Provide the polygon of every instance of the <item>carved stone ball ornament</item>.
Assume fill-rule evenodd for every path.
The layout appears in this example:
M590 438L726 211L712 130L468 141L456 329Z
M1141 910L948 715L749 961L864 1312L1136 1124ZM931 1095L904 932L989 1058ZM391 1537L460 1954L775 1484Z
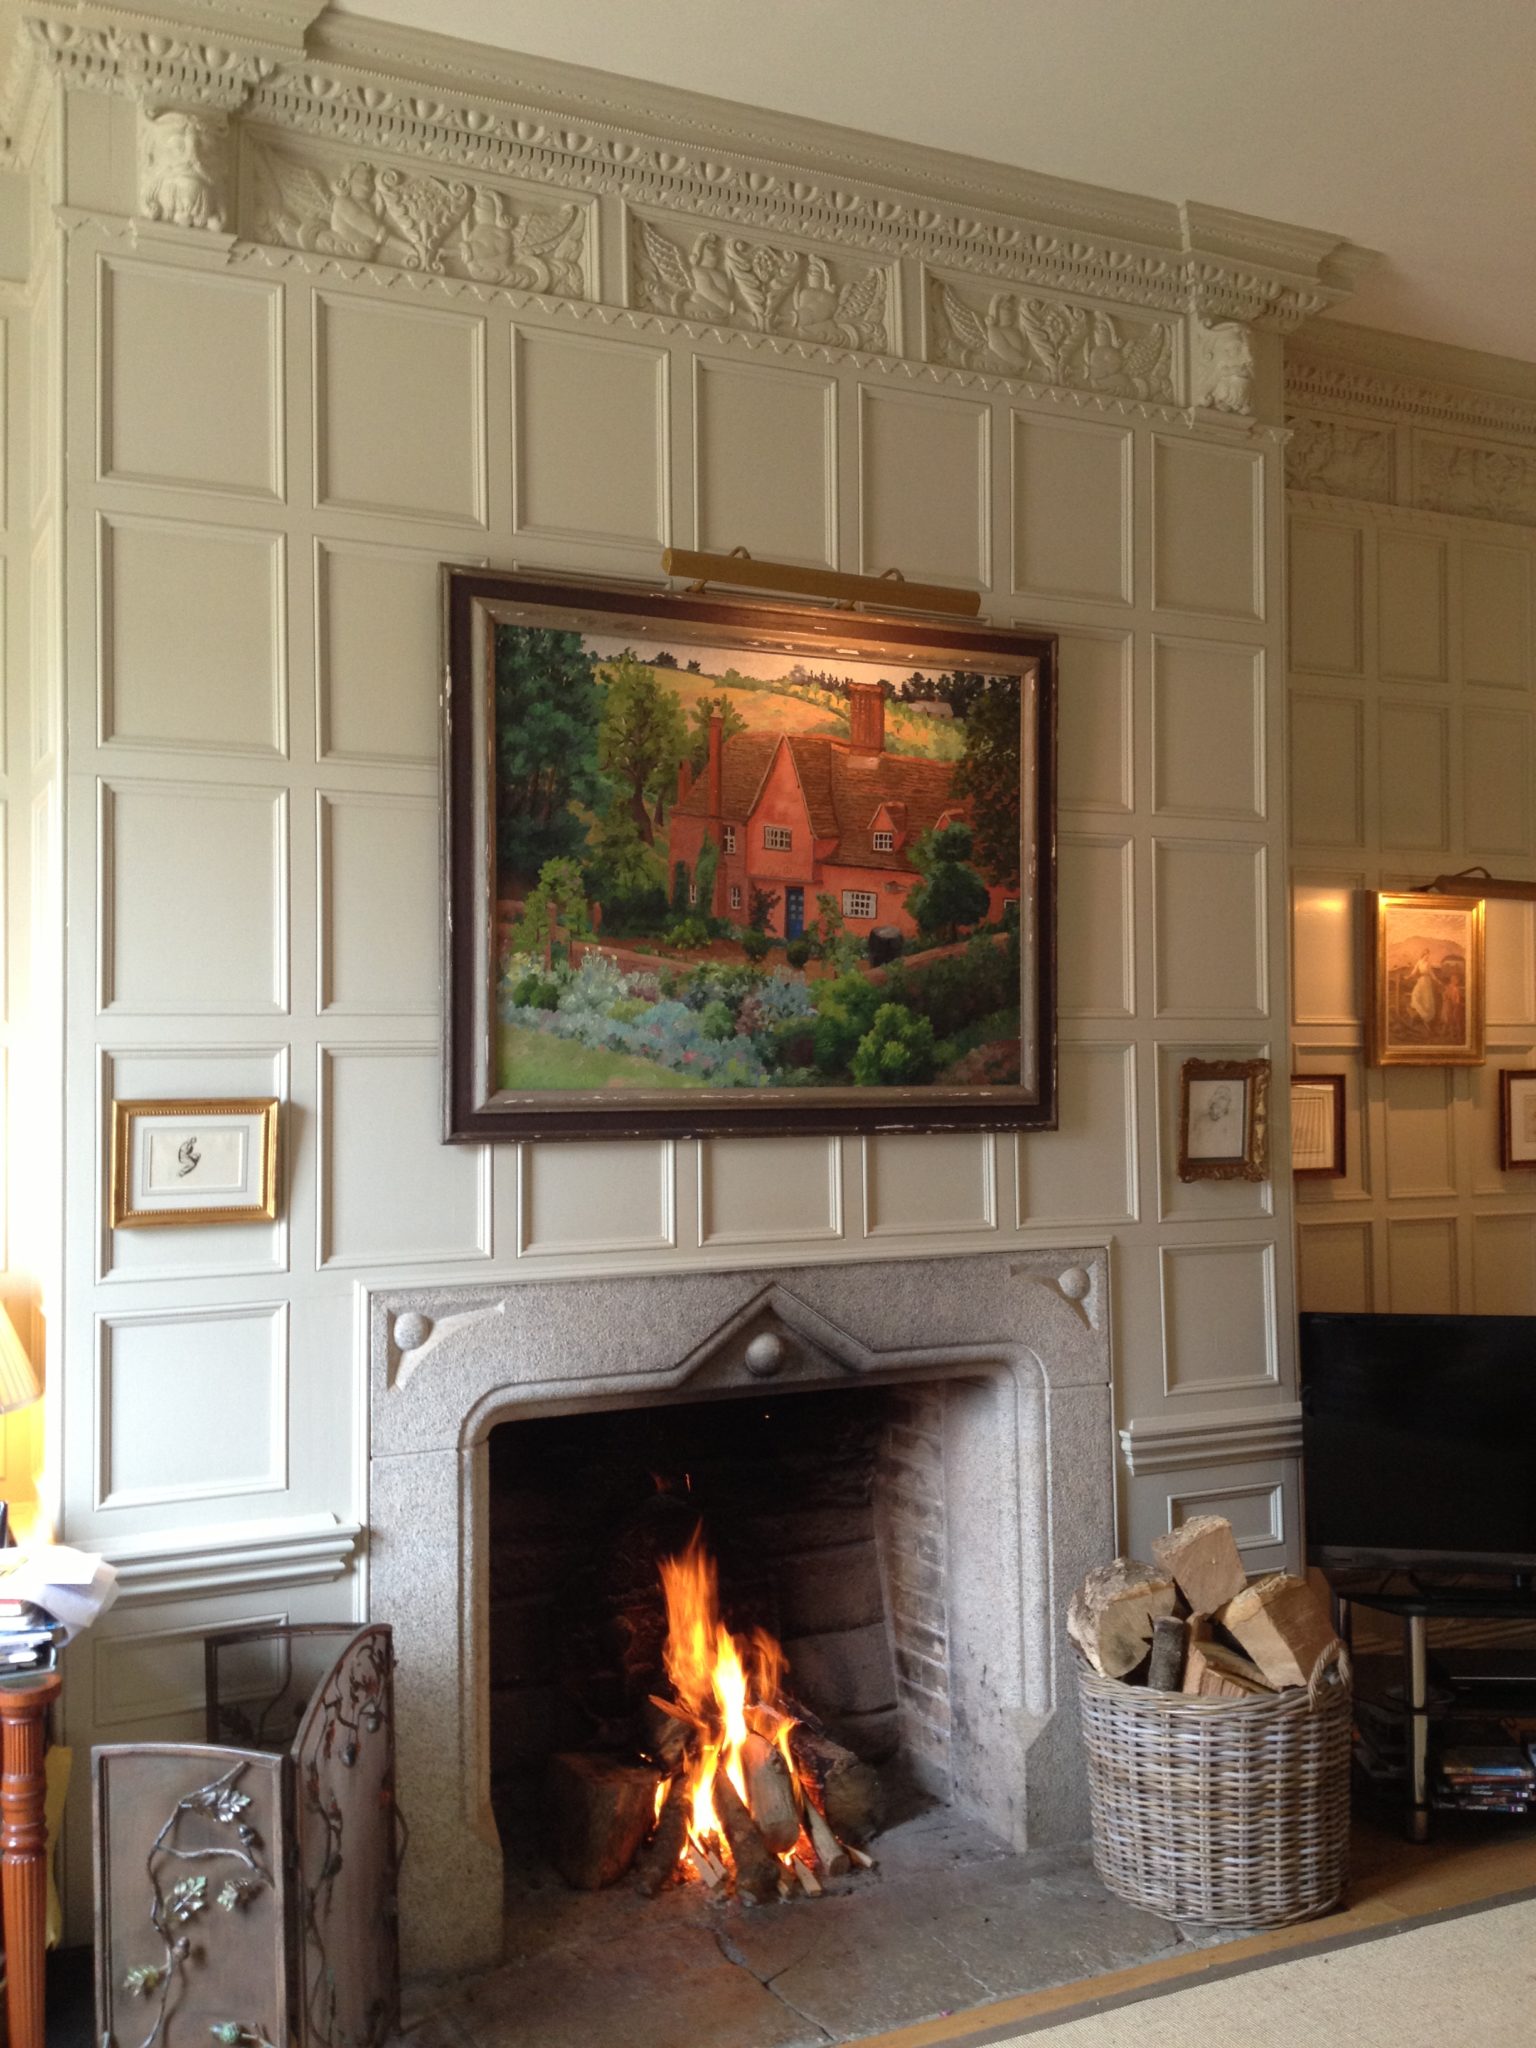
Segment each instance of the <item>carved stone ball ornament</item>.
M1249 416L1254 412L1255 376L1252 333L1248 326L1237 320L1210 321L1198 319L1193 330L1193 397L1195 405L1221 412Z
M141 105L138 123L138 210L144 218L178 227L220 232L233 225L230 185L230 142L227 114L216 109Z

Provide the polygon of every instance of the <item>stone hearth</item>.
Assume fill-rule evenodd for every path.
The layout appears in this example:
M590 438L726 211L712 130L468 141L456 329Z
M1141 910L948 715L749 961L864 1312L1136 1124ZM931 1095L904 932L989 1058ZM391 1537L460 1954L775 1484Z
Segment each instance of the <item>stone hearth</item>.
M1068 1589L1113 1547L1107 1260L1099 1249L574 1282L380 1291L371 1296L370 1610L396 1629L400 1798L412 1838L402 1877L402 1940L407 1971L493 1964L502 1955L504 1862L490 1803L490 1620L487 1439L496 1424L544 1416L865 1386L920 1387L934 1492L942 1500L949 1797L1013 1849L1071 1842L1086 1834L1086 1804L1060 1616Z

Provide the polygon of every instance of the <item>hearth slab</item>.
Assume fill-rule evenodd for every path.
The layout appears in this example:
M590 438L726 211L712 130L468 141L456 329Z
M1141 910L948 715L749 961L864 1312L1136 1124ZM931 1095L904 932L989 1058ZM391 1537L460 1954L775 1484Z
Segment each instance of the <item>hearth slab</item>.
M935 1809L887 1830L877 1841L878 1872L839 1881L829 1897L761 1908L715 1904L697 1884L673 1889L648 1902L624 1884L599 1894L574 1894L547 1873L530 1874L508 1888L508 1963L472 1978L412 1986L411 2009L432 2015L432 2048L704 2048L829 2048L875 2032L1159 1958L1185 1945L1177 1929L1113 1900L1095 1880L1086 1848L1017 1853L951 1809Z

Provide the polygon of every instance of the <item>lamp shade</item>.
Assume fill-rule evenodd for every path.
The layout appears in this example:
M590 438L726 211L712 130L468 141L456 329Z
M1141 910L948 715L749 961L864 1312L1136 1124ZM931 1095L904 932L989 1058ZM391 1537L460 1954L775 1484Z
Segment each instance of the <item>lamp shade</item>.
M26 1406L40 1397L42 1390L40 1381L27 1352L4 1305L0 1302L0 1412L6 1412Z

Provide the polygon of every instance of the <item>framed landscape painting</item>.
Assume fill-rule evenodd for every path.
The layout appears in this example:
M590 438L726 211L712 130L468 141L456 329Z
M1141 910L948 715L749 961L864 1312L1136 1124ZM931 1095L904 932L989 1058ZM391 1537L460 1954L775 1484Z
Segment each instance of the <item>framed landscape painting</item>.
M450 1139L1054 1127L1055 1119L1054 637L881 613L445 567L445 1135Z
M1435 1065L1482 1064L1485 1057L1484 998L1484 907L1482 899L1417 892L1374 892L1371 898L1368 1033L1371 1060L1375 1065L1402 1064Z

